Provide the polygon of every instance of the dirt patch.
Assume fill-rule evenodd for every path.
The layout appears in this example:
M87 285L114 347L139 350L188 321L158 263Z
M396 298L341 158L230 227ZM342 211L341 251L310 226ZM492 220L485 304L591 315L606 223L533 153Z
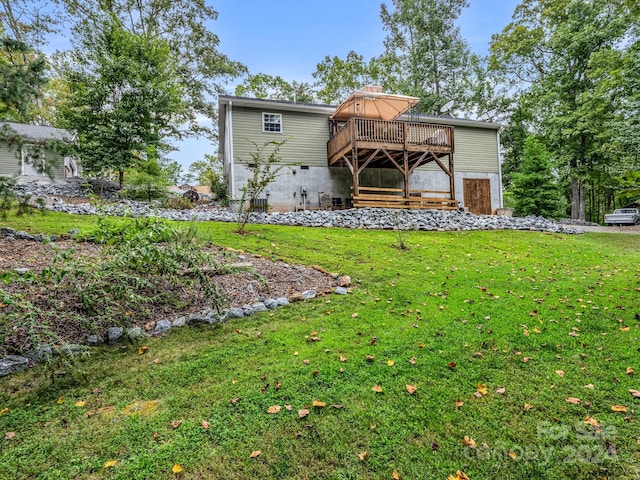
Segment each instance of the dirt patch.
M218 247L204 246L223 264L236 266L238 270L231 273L213 275L214 281L225 297L224 308L238 307L258 302L266 298L293 297L307 290L315 290L320 295L334 291L337 280L331 275L313 268L276 261L242 252L225 250ZM65 240L47 244L25 240L0 238L0 274L25 269L37 273L50 266L63 255L98 257L102 248L94 243ZM132 315L132 326L145 326L152 329L153 322L165 318L171 319L211 307L207 299L192 295L184 289L171 290L171 285L166 285L167 292L176 296L176 303L180 308L167 305L159 306L149 305L146 314L137 321ZM68 307L70 312L79 312L81 308L73 297L51 299L49 294L34 282L13 282L0 285L0 289L12 294L26 293L26 297L42 310L53 303L57 310ZM110 325L104 324L90 330L82 321L49 321L49 327L61 342L82 343L90 333L102 334ZM5 337L5 348L0 344L0 351L23 351L31 347L21 326ZM0 302L0 316L2 306Z

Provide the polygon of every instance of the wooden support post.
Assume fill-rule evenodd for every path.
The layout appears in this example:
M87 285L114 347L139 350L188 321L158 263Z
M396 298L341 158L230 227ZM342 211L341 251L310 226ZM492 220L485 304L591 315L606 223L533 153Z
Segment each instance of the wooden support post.
M455 200L455 187L454 170L454 166L453 153L452 151L449 155L449 169L450 191L450 198L451 200Z
M352 152L353 172L353 196L359 196L359 172L358 157L358 153L357 148L353 148Z
M409 172L408 151L405 149L403 153L403 157L404 165L403 163L404 187L404 196L408 199L410 195L409 184L409 177L410 173Z

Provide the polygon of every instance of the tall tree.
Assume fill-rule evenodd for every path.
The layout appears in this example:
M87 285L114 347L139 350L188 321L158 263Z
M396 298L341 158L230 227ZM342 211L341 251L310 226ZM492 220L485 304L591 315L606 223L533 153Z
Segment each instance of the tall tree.
M41 95L41 87L49 81L45 75L46 63L44 56L32 49L23 42L6 36L0 36L0 119L28 123L34 119L37 102Z
M381 6L381 19L387 34L384 43L387 52L383 55L387 68L385 85L387 89L422 98L419 107L424 113L438 113L441 107L450 101L454 101L458 106L466 104L468 93L466 87L467 81L471 74L470 65L470 49L455 23L464 8L468 7L467 0L392 0L391 10L384 2Z
M523 156L519 171L513 174L513 187L512 192L515 199L515 215L520 216L534 215L546 217L557 217L560 212L560 196L553 173L549 153L541 142L534 136L528 136L524 143Z
M71 19L76 20L73 29L75 45L80 48L95 31L102 29L110 18L117 18L124 30L131 34L162 39L167 42L173 57L179 64L176 73L182 84L184 97L188 107L188 128L184 133L203 133L214 140L216 133L214 129L205 127L197 122L202 115L215 121L216 115L215 95L224 90L223 83L245 73L246 67L240 63L231 60L217 49L220 43L218 36L209 28L210 22L216 21L218 13L204 0L108 0L58 0L64 5Z
M288 82L279 76L272 76L267 74L260 73L256 74L249 74L245 80L235 88L235 94L239 96L253 95L257 98L280 100L303 103L313 103L315 100L315 93L312 88L308 83L294 81Z
M316 70L312 75L316 80L315 87L319 89L317 93L319 99L326 104L336 104L345 99L353 92L359 90L364 86L370 83L375 83L374 75L372 75L372 65L365 62L363 56L358 54L354 51L350 51L344 59L334 56L335 57L325 56L324 60L316 65Z
M4 27L5 33L9 37L17 41L30 46L36 49L41 49L46 43L46 38L48 34L56 33L60 22L60 15L58 10L50 1L42 0L0 0L0 24Z
M184 118L186 108L183 101L183 88L176 73L178 68L174 61L167 42L145 34L136 35L124 30L115 18L94 33L86 36L84 46L75 51L75 55L59 66L69 86L69 96L62 112L64 126L77 133L77 153L85 170L96 174L111 169L118 172L121 186L123 181L124 171L140 162L152 160L169 147L167 140L178 136L177 126Z
M586 179L605 160L600 153L600 135L607 127L612 111L605 98L592 94L596 87L594 80L588 74L593 54L614 51L628 33L631 24L629 11L624 0L524 0L516 9L511 23L498 35L493 36L491 46L491 66L509 75L515 83L528 90L526 94L537 116L537 127L546 145L560 164L570 184L572 218L585 219L586 191Z

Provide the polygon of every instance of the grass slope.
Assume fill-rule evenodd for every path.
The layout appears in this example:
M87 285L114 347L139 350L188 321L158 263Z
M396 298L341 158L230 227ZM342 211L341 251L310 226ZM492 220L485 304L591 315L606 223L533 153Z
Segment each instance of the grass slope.
M640 438L637 413L640 403L628 390L640 390L640 291L640 236L595 234L568 236L523 232L405 233L406 251L392 247L399 241L395 232L250 226L250 236L233 235L234 224L200 224L200 236L215 243L298 263L313 264L354 277L354 292L348 296L328 296L212 328L183 328L147 342L148 352L138 356L137 346L104 348L51 385L41 365L27 373L0 380L0 427L0 478L117 478L126 479L175 478L174 465L182 466L181 478L391 479L396 471L400 479L444 479L462 469L471 479L582 478L632 479L640 476ZM49 231L60 233L90 221L79 217L46 215ZM39 233L46 227L36 218L31 226L23 226ZM627 412L613 412L611 406L626 406ZM271 406L281 406L279 413L268 414ZM313 407L314 400L326 403L325 407ZM299 409L311 412L299 419ZM411 395L405 385L417 387Z

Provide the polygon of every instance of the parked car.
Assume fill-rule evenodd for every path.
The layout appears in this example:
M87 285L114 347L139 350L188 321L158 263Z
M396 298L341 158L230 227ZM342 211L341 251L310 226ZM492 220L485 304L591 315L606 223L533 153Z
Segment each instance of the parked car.
M640 223L640 214L639 209L635 208L620 208L622 209L617 209L611 214L606 214L604 217L604 223L607 225L635 225Z

